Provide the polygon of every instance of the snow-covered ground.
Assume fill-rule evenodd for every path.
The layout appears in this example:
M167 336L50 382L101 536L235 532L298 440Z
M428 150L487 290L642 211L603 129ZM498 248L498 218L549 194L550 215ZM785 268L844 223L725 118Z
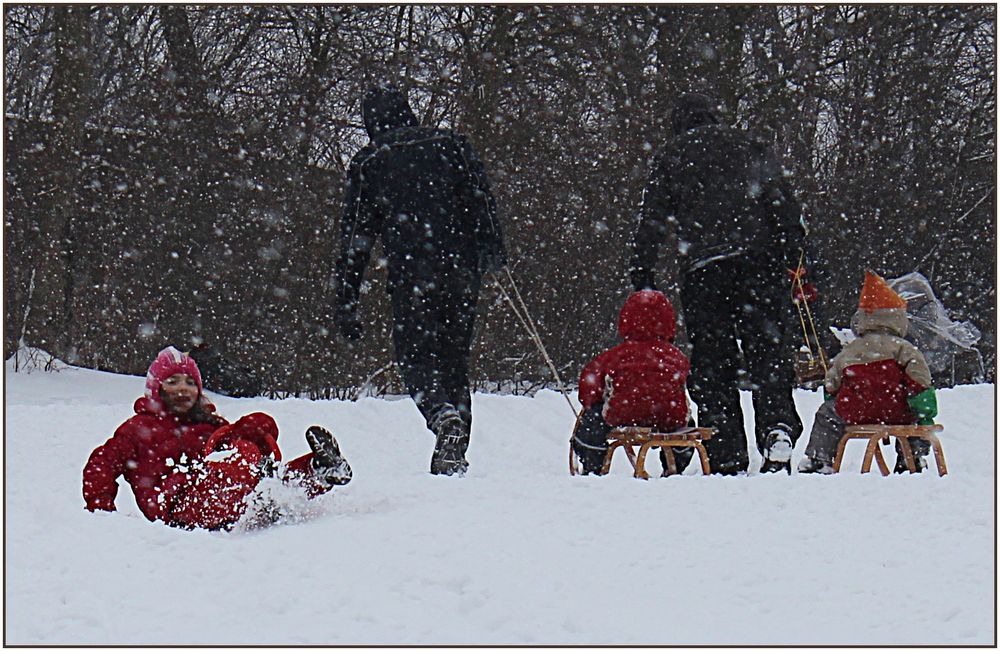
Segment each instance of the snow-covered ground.
M561 395L549 391L527 397L476 395L470 474L462 479L435 477L427 472L432 443L411 400L320 401L213 398L229 419L261 409L277 418L286 459L308 450L301 432L313 422L332 428L355 470L355 481L313 504L310 517L266 530L232 533L187 532L148 522L137 511L129 487L122 485L116 513L89 514L83 507L80 472L90 452L130 415L132 401L143 389L143 379L77 369L14 374L8 361L5 400L5 644L334 644L664 644L995 645L995 386L968 386L939 392L948 477L859 475L861 442L850 448L844 473L834 477L761 475L726 478L691 476L634 480L623 456L608 477L569 477L566 445L574 418ZM820 395L801 391L795 396L808 432Z

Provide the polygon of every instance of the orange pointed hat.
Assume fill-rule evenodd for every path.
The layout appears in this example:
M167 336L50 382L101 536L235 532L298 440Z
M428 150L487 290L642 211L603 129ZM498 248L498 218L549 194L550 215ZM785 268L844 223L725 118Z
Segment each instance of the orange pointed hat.
M870 270L866 270L864 283L859 302L859 308L869 312L879 309L906 309L906 301L901 297L888 285L884 279Z

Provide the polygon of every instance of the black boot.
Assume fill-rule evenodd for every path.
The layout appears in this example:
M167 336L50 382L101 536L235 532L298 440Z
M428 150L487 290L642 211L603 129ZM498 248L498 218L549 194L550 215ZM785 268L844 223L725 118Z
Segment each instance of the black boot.
M469 467L465 456L469 443L470 434L469 427L454 408L445 408L440 411L433 420L431 424L436 436L436 442L431 462L430 473L437 475L464 475Z
M676 474L681 475L690 463L694 453L693 447L674 447L672 450L676 467ZM662 471L661 476L667 476L668 470L668 466L666 453L666 449L661 447L659 453Z
M802 458L798 465L797 470L799 474L816 474L827 475L834 474L833 463L823 459L806 456Z
M332 485L342 485L351 481L353 474L350 466L341 454L338 443L331 433L319 426L312 426L307 429L306 440L313 452L313 456L310 463L315 476Z
M603 474L603 468L608 448L606 444L602 447L589 445L576 437L573 442L573 449L581 466L581 474L585 475L590 474L600 475Z
M582 474L592 474L599 475L603 474L603 468L608 448L608 436L612 428L603 418L603 401L593 405L582 414L578 427L573 435L573 449L582 466Z
M762 465L760 469L760 473L774 473L783 471L790 475L791 471L790 463L793 447L790 435L790 428L783 424L777 424L769 431L765 439Z
M926 457L930 450L930 445L927 441L917 438L908 438L915 463L915 472L920 473L928 467ZM900 444L897 439L895 446L897 456L894 469L894 473L901 474L909 472Z

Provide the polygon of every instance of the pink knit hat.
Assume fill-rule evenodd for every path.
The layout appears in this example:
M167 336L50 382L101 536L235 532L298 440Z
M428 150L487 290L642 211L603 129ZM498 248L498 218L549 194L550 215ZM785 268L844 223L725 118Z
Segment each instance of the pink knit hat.
M198 388L199 395L202 391L202 378L195 360L185 353L181 352L171 345L161 351L148 369L145 385L145 396L151 400L159 403L160 388L164 380L176 374L186 374L193 378Z

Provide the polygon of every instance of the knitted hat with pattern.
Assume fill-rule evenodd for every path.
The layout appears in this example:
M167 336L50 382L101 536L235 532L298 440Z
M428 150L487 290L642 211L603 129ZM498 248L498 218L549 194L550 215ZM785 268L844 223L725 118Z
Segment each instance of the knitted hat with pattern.
M202 391L202 378L195 360L187 354L183 353L172 346L168 346L159 352L156 358L150 366L147 373L145 385L145 397L159 404L159 394L163 381L176 374L186 374L194 380L198 388L199 395Z

